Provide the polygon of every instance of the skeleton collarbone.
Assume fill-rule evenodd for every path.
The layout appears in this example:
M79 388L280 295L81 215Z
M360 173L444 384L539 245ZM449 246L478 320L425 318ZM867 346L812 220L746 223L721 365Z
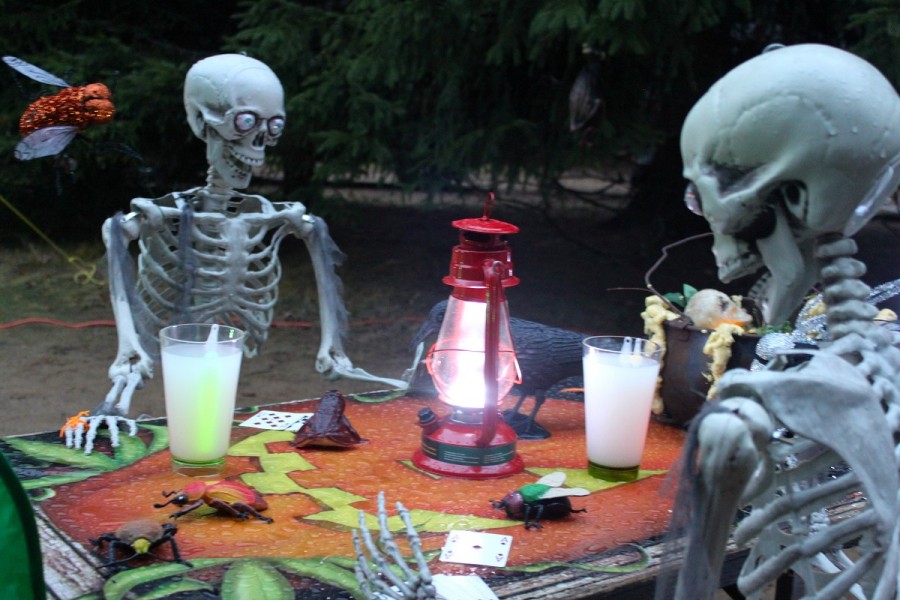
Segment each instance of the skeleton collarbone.
M144 217L141 223L138 294L160 327L174 318L187 318L202 322L218 320L247 329L251 338L246 349L251 356L265 340L277 300L281 269L278 251L283 238L290 233L303 237L306 211L302 203L272 203L264 197L233 192L226 198L218 198L219 206L213 206L204 188L154 198L132 200L132 209ZM189 248L180 248L179 231L184 201L194 206Z

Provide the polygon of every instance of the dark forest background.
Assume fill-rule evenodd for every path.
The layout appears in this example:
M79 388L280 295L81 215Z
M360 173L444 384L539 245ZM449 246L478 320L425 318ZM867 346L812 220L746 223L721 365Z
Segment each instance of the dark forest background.
M323 207L323 195L343 186L362 184L407 192L425 192L425 202L436 194L490 187L504 191L527 179L542 198L538 210L551 210L556 203L577 201L604 226L655 227L662 237L675 238L706 225L683 210L677 135L686 112L712 82L771 43L826 43L848 49L870 60L894 82L900 81L900 0L491 0L263 0L123 1L0 1L0 51L38 65L77 86L100 80L111 88L118 113L113 124L89 128L61 156L22 162L13 158L19 116L31 100L56 91L2 66L0 93L0 195L54 239L96 239L102 219L126 207L129 197L157 195L202 184L206 167L202 146L185 124L181 95L183 76L193 62L220 52L243 52L267 62L283 81L289 124L279 146L270 154L268 174L253 180L272 198L303 201L313 210L340 221L340 203ZM599 168L612 164L630 186L630 203L612 212L604 202L607 188L568 190L560 177L582 167ZM579 131L570 132L568 96L577 75L589 71L599 109ZM0 206L0 243L16 244L31 234L9 208Z

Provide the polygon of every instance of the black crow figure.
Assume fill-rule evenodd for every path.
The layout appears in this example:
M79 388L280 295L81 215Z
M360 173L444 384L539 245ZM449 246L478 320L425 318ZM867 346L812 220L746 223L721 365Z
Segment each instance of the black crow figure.
M519 439L545 439L551 434L536 421L537 414L544 402L546 390L563 379L582 374L582 341L587 335L569 331L517 318L510 318L510 326L513 345L521 372L522 382L514 387L520 396L515 407L503 412L504 420L515 430ZM410 348L415 348L418 344L439 331L447 309L447 299L433 306L425 321L410 343ZM535 396L534 408L528 416L518 412L528 395Z

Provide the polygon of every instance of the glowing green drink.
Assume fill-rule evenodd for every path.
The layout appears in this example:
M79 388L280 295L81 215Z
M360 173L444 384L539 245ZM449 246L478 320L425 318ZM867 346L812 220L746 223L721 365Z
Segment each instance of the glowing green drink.
M244 333L232 327L202 324L168 326L160 332L163 378L170 447L176 472L192 475L217 475L222 471L229 442L241 362Z

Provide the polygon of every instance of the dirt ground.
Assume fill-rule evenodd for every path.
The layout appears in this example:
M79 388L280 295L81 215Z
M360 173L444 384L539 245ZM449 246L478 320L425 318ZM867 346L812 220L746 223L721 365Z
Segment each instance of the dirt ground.
M36 237L0 250L0 436L58 429L68 416L97 405L110 389L106 372L115 355L117 339L105 285L76 283L76 270L59 253ZM414 359L407 345L431 305L447 296L450 288L441 284L457 234L450 221L481 215L480 199L448 200L424 209L393 203L338 202L324 214L334 237L348 257L340 271L352 320L346 350L355 365L377 375L398 378ZM641 334L642 289L644 274L659 256L662 239L640 229L604 228L597 214L573 213L557 216L555 226L537 211L505 206L499 203L493 216L517 224L522 230L510 240L520 285L507 291L512 315L586 333ZM383 385L343 380L328 382L315 373L314 362L319 340L318 316L312 271L305 248L299 240L288 240L281 249L284 268L280 299L269 340L259 357L244 360L237 403L247 406L320 396L330 388L353 392L383 389ZM893 217L878 218L857 235L861 258L869 264L868 283L879 283L899 276L900 221ZM675 249L652 281L661 292L679 290L683 282L699 287L718 285L708 239ZM158 416L165 414L159 374L134 396L131 414ZM103 254L99 241L62 248L64 252L94 265Z

